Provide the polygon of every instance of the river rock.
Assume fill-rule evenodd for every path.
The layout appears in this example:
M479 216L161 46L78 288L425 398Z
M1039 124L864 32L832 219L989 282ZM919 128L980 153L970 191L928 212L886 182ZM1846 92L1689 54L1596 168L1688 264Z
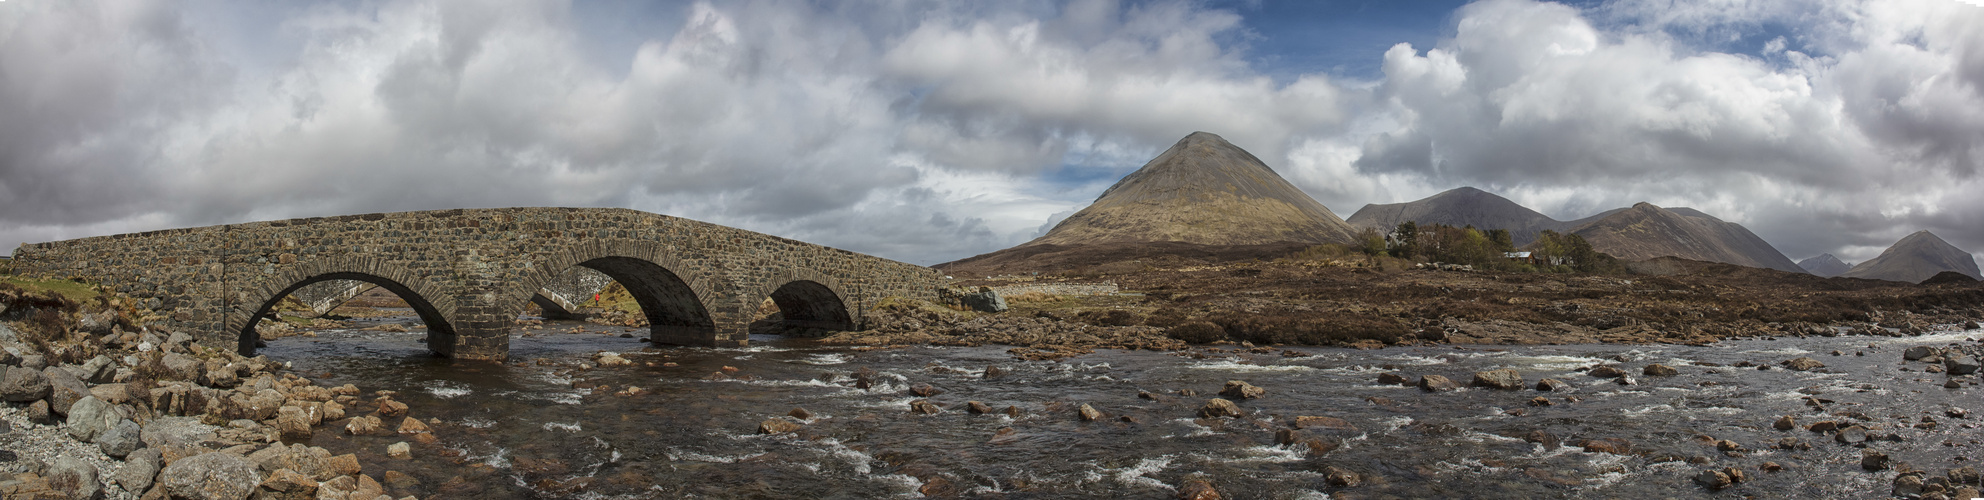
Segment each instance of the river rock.
M110 474L110 478L126 492L140 492L150 490L161 465L161 455L157 449L145 448L133 452L125 458L123 465Z
M814 414L811 412L803 408L795 408L786 414L793 418L803 421L808 421L814 419Z
M1661 376L1661 377L1678 375L1678 370L1672 367L1658 363L1645 366L1642 371L1644 376Z
M331 457L327 460L327 466L331 474L335 476L348 476L358 474L362 471L362 467L358 459L355 454L345 454Z
M407 405L403 403L389 399L382 399L378 401L377 415L384 417L401 417L405 415L408 410Z
M1210 482L1204 479L1192 479L1185 482L1178 487L1180 500L1223 500L1223 498L1217 491Z
M44 399L48 397L51 391L50 384L45 375L39 370L22 367L8 367L6 371L4 378L0 378L0 397L9 402L30 402Z
M1358 430L1353 424L1341 418L1322 416L1299 416L1294 419L1294 427L1298 429L1308 429L1321 428L1354 432Z
M124 458L143 445L140 437L142 430L141 426L129 419L122 419L112 427L96 437L95 441L101 451L106 455L117 458Z
M1798 371L1808 371L1826 366L1822 363L1809 357L1799 357L1780 363L1784 366L1790 369Z
M380 417L369 415L356 417L349 420L345 428L348 434L353 435L370 435L380 433L383 425Z
M403 419L400 425L396 430L398 434L406 435L427 434L432 432L432 429L424 422L416 418L408 417Z
M1839 429L1835 436L1836 441L1843 444L1856 444L1865 443L1868 439L1867 429L1858 425L1854 425Z
M44 475L50 488L56 491L68 493L69 498L81 500L94 500L102 494L102 488L98 478L99 470L89 462L76 457L65 455L53 460L46 469Z
M794 432L802 428L800 424L783 419L777 418L774 418L761 421L758 431L759 434L779 434L783 433Z
M1608 453L1620 455L1630 454L1632 446L1630 442L1624 439L1616 438L1604 438L1602 439L1592 439L1584 441L1581 445L1584 451L1591 453Z
M1917 346L1906 349L1903 353L1904 360L1915 361L1935 355L1938 351L1934 348L1929 346Z
M994 410L987 404L977 401L968 401L967 403L968 412L975 415L992 413Z
M1240 409L1230 400L1219 398L1213 398L1206 403L1199 411L1199 416L1203 418L1234 417L1239 417L1243 415Z
M1602 365L1591 369L1588 374L1594 377L1603 378L1616 378L1623 377L1627 375L1625 371L1618 367L1610 365Z
M287 469L276 469L260 485L261 489L268 493L273 493L268 496L278 500L307 500L317 498L318 481L304 474Z
M1888 470L1892 465L1892 461L1888 455L1880 451L1868 449L1862 451L1861 467L1866 470Z
M308 440L313 433L309 420L303 409L295 406L283 406L278 409L275 426L281 438L295 440Z
M1974 357L1966 355L1949 357L1945 359L1945 366L1949 375L1968 375L1978 372L1980 366L1978 360Z
M1419 382L1419 388L1428 392L1433 392L1452 391L1460 388L1459 384L1443 376L1437 375L1424 375Z
M384 494L384 488L377 481L366 475L347 475L319 483L318 498L374 499Z
M1525 385L1523 379L1518 371L1511 369L1498 369L1474 373L1471 385L1478 387L1486 387L1504 390L1521 390Z
M1377 383L1387 385L1414 385L1413 382L1406 377L1397 373L1383 373L1378 376Z
M1946 473L1950 482L1959 485L1976 485L1980 484L1980 473L1975 469L1968 466L1951 469Z
M1915 498L1921 495L1925 490L1925 484L1920 473L1905 473L1897 476L1892 483L1891 494L1896 497L1905 498Z
M1703 470L1694 477L1694 482L1712 491L1717 491L1728 487L1733 484L1733 480L1724 472L1719 470Z
M913 412L928 415L934 415L942 412L942 407L928 400L920 399L910 402L910 410Z
M1247 399L1258 398L1264 395L1265 390L1259 387L1250 384L1244 381L1234 380L1228 380L1220 393L1222 397L1237 399Z
M1782 416L1772 425L1776 430L1785 431L1794 429L1798 426L1792 416L1786 415L1787 416Z
M1546 397L1538 396L1531 399L1528 403L1529 406L1551 406L1555 404Z
M160 473L160 481L167 492L174 497L195 500L240 500L248 497L262 481L254 465L239 455L223 452L214 452L181 459L166 466Z
M18 366L38 371L42 370L49 366L45 356L38 354L27 354L22 356L20 364Z
M922 397L926 398L935 396L943 393L943 391L928 384L916 384L910 388L910 393L917 397Z
M1007 370L995 365L993 365L986 368L983 373L982 378L997 378L1007 374Z
M608 367L629 366L633 363L619 354L614 352L601 352L594 358L597 365L601 367Z
M1334 466L1326 466L1323 471L1327 483L1332 486L1339 487L1354 487L1361 483L1362 477L1358 474L1354 472Z
M410 444L403 441L388 445L386 453L388 457L399 459L411 459Z
M1548 392L1564 392L1572 389L1571 385L1556 379L1549 378L1539 379L1534 390Z
M1082 404L1078 410L1078 413L1082 421L1089 422L1099 421L1104 418L1103 413L1088 404Z

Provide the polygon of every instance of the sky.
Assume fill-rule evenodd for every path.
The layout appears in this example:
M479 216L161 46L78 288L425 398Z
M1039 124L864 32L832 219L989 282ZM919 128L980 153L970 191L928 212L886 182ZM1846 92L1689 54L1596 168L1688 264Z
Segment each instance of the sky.
M1862 262L1909 233L1927 229L1967 251L1984 249L1984 8L1969 0L1270 1L947 1L929 0L625 2L391 0L338 2L0 0L0 247L97 235L275 219L431 209L530 206L623 207L728 225L925 265L986 253L1029 241L1190 132L1220 133L1345 218L1365 204L1409 201L1461 186L1479 187L1566 221L1638 202L1697 209L1748 227L1794 260L1828 253Z

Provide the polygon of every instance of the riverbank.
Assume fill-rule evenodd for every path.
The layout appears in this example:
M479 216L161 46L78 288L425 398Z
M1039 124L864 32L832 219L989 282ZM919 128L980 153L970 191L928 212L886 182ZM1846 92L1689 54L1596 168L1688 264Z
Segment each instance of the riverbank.
M1314 345L1368 348L1438 344L1705 344L1732 338L1831 336L1910 336L1975 327L1984 314L1984 284L1967 280L1920 284L1816 276L1668 258L1628 264L1635 273L1614 275L1491 272L1432 267L1389 267L1375 262L1288 259L1220 264L1178 263L1170 268L1126 262L1066 273L968 279L957 283L966 289L1016 285L1076 285L1108 281L1126 292L1108 296L1024 294L1008 299L1008 312L982 313L928 305L884 305L871 311L865 331L839 334L825 340L843 345L910 344L954 345L1007 344L1033 351L1083 352L1097 348L1176 349L1186 344Z

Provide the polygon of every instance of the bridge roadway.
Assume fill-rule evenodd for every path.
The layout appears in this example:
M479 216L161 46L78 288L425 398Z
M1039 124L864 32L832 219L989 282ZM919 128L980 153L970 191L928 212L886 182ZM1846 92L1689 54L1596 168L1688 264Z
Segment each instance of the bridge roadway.
M514 321L538 292L575 265L612 276L632 293L646 315L656 344L740 347L748 342L747 326L765 297L775 301L789 326L854 329L874 304L890 296L933 300L943 278L938 272L923 267L759 233L680 218L615 208L497 208L366 214L175 229L22 245L13 254L17 274L99 282L168 314L165 327L190 333L208 347L232 347L251 355L256 341L254 322L286 295L311 284L331 280L358 280L385 287L409 302L428 327L428 347L438 354L464 359L505 360Z

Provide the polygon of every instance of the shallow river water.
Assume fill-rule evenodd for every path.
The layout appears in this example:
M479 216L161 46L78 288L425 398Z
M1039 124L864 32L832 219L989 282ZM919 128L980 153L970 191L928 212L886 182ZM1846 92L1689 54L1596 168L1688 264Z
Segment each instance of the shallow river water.
M1803 425L1822 420L1857 423L1890 437L1864 445L1934 474L1977 463L1984 408L1972 376L1955 389L1900 355L1910 345L1972 344L1984 331L1948 332L1909 338L1859 337L1736 340L1709 346L1448 346L1381 349L1289 348L1296 353L1178 353L1106 351L1056 362L1015 361L1001 348L917 347L864 351L760 335L749 348L643 348L640 330L548 321L545 329L513 338L510 364L456 362L427 355L420 332L336 331L272 341L260 351L322 382L396 391L417 418L438 420L436 445L415 445L413 460L395 461L382 456L395 437L319 432L312 444L366 456L373 477L394 469L419 482L395 484L396 493L459 498L856 498L939 496L1010 498L1176 498L1185 482L1205 479L1228 498L1885 498L1896 471L1863 471L1860 447L1805 430L1779 431L1771 423L1788 414ZM1477 370L1518 369L1528 384L1549 376L1576 386L1567 394L1473 388L1439 394L1375 382L1379 374L1440 375L1466 383ZM1195 413L1231 379L1265 388L1265 397L1241 401L1242 418L1200 419ZM1277 444L1277 433L1299 416L1339 417L1350 427L1301 431L1335 448ZM1748 481L1714 493L1690 481L1701 469L1744 469ZM796 433L761 435L757 426L799 408L813 414ZM912 412L910 388L922 383L943 391L928 399L944 408L934 416ZM1628 369L1638 385L1622 385L1577 371L1608 362ZM601 350L622 353L634 367L579 369ZM1323 469L1334 466L1363 476L1355 487L1330 486ZM1577 445L1591 439L1624 440L1626 453L1590 452ZM1779 361L1809 355L1828 366L1811 372L1783 369ZM1677 367L1677 377L1640 376L1649 362ZM1083 423L1076 413L1085 403L1106 414L1101 421ZM965 402L981 401L999 412L972 415ZM1788 436L1810 444L1809 449L1772 447ZM869 388L857 388L855 372L874 370ZM1742 450L1724 454L1714 440L1733 440ZM1777 473L1759 470L1766 461L1784 466ZM988 366L1006 373L986 378ZM1540 395L1552 405L1530 405Z

